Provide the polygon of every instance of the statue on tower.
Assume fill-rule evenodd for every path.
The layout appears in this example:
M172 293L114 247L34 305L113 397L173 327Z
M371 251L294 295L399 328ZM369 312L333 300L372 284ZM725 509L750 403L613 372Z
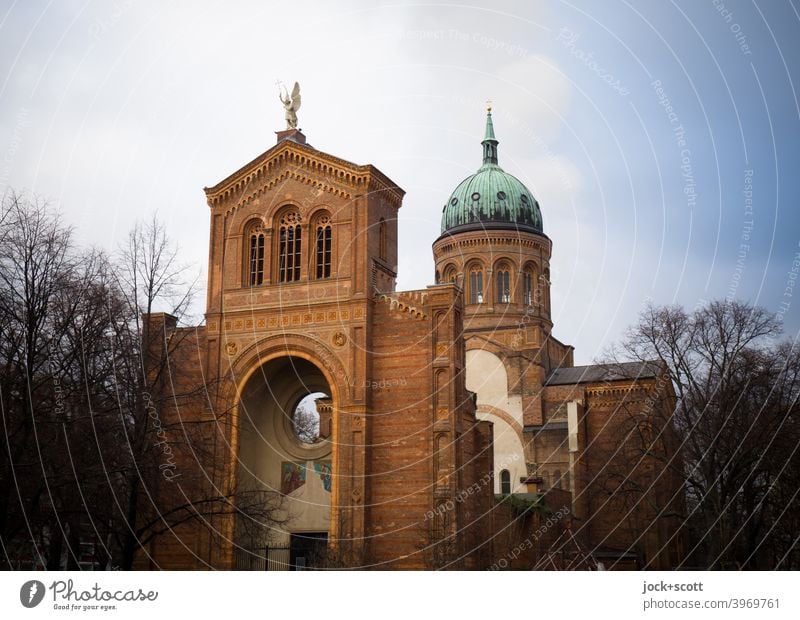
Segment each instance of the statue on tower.
M283 93L279 92L279 98L283 105L285 110L286 130L297 129L297 117L296 113L299 109L301 105L301 100L299 83L295 81L291 97L282 82L280 85L283 89Z

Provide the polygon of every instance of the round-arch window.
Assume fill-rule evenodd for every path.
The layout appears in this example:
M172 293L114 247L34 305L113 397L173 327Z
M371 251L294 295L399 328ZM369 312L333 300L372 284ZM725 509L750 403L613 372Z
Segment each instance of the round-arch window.
M480 199L480 193L477 192L473 192L471 196L472 200L476 201Z
M321 418L316 401L319 399L329 398L327 394L320 392L315 392L307 395L300 400L296 406L292 414L292 427L296 438L302 443L308 445L315 444L320 441L321 437L320 426Z
M497 194L497 198L501 200L504 200L506 197L506 195L504 191L499 191Z
M458 199L457 197L453 197L451 200L450 204L454 206L458 203Z
M500 491L502 495L511 495L511 481L510 474L509 470L505 469L500 472Z

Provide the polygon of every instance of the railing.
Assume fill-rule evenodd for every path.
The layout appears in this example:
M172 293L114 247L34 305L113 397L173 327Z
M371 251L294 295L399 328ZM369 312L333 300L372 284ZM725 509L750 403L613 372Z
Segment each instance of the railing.
M257 549L237 548L234 553L236 570L266 571L287 571L293 569L290 559L291 555L289 547L271 547L267 546Z

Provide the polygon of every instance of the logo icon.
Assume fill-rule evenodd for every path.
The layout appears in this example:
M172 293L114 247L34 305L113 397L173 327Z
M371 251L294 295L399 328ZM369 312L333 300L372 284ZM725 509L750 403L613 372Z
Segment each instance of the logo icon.
M20 590L20 600L23 606L27 608L34 608L43 600L45 593L45 587L43 583L37 580L30 580L23 584Z

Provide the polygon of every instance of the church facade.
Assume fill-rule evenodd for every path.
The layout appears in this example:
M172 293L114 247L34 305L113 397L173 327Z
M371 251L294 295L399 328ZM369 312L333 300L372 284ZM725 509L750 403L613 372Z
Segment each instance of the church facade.
M491 110L486 119L481 168L457 186L443 204L441 235L433 241L434 283L422 290L397 291L398 219L404 191L373 165L357 165L313 148L297 128L279 132L277 144L205 192L211 216L206 322L199 328L178 327L171 316L150 315L150 328L185 336L172 356L185 371L181 383L206 386L205 403L176 407L170 415L214 429L203 437L206 458L194 483L230 498L230 510L172 529L150 542L140 567L249 569L321 567L486 569L507 552L495 534L508 529L509 512L496 510L505 498L559 498L569 516L557 527L568 530L598 565L665 569L677 564L682 553L679 519L680 489L646 452L658 441L668 456L675 452L667 420L675 397L662 369L651 363L573 367L573 349L552 336L549 263L553 244L545 234L539 204L523 183L500 168ZM266 520L240 508L237 494L255 490L273 495L279 504ZM650 443L644 451L630 441L630 424L649 433ZM199 463L187 445L183 464ZM176 491L166 484L159 493Z

